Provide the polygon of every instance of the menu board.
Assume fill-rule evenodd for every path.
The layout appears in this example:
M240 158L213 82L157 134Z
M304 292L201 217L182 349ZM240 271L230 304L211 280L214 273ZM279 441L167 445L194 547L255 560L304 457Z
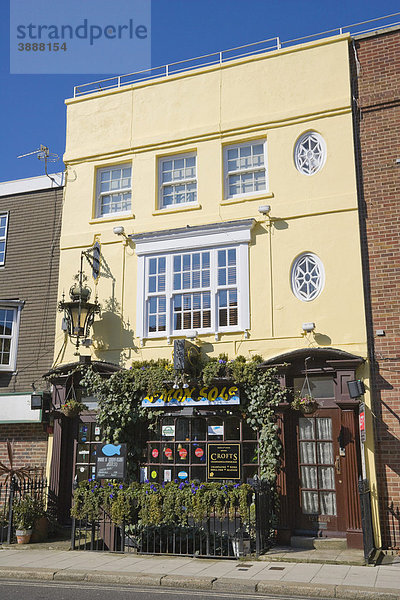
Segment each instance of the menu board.
M241 468L240 451L240 443L222 443L212 442L207 445L207 481L220 480L240 480L241 478L240 472Z
M121 444L108 444L105 443L97 445L96 460L96 479L124 479L126 471L126 458L127 452L125 443Z

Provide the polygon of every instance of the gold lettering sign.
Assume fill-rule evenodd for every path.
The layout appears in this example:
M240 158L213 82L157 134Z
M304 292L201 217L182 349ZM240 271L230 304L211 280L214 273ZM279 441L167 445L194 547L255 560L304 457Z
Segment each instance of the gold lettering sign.
M234 385L227 385L223 386L219 386L196 388L198 387L173 389L173 388L164 389L153 395L148 395L143 398L142 402L142 406L156 407L165 406L178 406L225 405L240 404L240 399L238 387Z
M207 481L220 480L241 480L241 473L240 444L236 443L210 442L207 446Z

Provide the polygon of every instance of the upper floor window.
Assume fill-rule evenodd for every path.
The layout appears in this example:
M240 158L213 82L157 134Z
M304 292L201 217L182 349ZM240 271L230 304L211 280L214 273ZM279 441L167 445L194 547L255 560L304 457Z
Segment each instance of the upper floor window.
M225 198L231 198L237 196L248 195L262 192L267 190L267 176L266 143L263 139L230 146L224 149Z
M6 244L7 236L8 216L7 212L0 215L0 266L4 265L5 263Z
M314 253L303 253L293 263L291 274L291 279L292 291L297 298L303 301L310 301L315 299L321 293L324 286L325 278L324 268L320 259Z
M196 156L193 152L189 154L172 156L160 159L159 164L159 175L160 188L159 208L165 208L172 206L197 202L197 181Z
M97 175L97 192L96 217L104 217L110 215L114 215L123 214L131 211L131 165L127 164L123 164L99 169Z
M294 157L296 167L299 172L306 175L312 175L318 172L324 166L326 158L326 145L324 140L321 135L312 131L310 131L303 134L297 141L295 146Z
M18 341L19 319L22 303L17 301L0 301L0 371L14 371L16 367L17 347Z

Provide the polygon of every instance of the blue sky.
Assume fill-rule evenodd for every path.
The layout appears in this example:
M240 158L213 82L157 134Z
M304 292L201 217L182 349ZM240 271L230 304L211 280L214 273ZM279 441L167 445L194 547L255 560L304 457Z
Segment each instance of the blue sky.
M370 0L306 0L152 0L152 65L156 66L276 36L287 40L394 13L400 9L399 0L382 0L378 2ZM1 0L0 15L0 129L2 139L0 169L0 182L44 174L43 163L35 157L17 159L18 155L34 150L41 144L49 146L50 150L60 156L60 162L50 165L50 171L63 170L62 157L65 145L66 113L64 99L73 96L73 86L106 77L95 73L88 75L20 75L10 74L9 57L9 9L7 0ZM118 4L130 4L134 0L114 0L113 4L118 10ZM68 0L52 0L61 3L68 5ZM400 21L400 15L388 21Z

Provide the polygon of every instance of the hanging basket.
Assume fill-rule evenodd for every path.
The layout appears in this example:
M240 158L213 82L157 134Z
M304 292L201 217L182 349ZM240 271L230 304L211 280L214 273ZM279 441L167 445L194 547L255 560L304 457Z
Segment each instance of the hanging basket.
M87 406L80 402L76 400L70 400L61 406L61 411L63 415L69 418L74 418L78 416L82 412L87 409Z
M308 394L297 393L291 405L293 409L301 412L304 414L311 414L316 411L319 407L319 403L314 399L312 395Z

